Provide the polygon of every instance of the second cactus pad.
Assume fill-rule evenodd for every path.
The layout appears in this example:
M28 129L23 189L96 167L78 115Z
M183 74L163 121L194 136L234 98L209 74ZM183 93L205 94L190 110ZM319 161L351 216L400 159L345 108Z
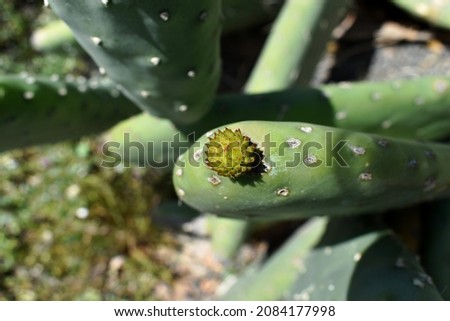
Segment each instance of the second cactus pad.
M58 16L63 19L72 30L78 41L107 75L121 86L126 95L141 108L157 116L171 119L175 124L189 124L194 122L206 113L214 96L219 79L220 68L219 45L221 26L220 18L222 1L197 0L193 2L181 0L164 0L142 1L122 0L118 1L96 0L61 1L49 0L50 5Z
M180 156L174 169L174 182L177 194L187 204L201 211L236 217L301 218L325 214L335 215L364 213L408 205L424 200L450 195L450 172L447 165L450 157L450 146L396 139L305 123L248 121L228 125L209 132L196 141L186 153ZM243 171L238 175L227 175L227 170L234 170L237 164L226 160L255 159L250 170ZM232 133L237 137L248 137L230 143L231 135L225 140L215 139L225 132ZM210 164L210 142L223 146L214 152L214 165ZM247 156L248 146L256 146Z

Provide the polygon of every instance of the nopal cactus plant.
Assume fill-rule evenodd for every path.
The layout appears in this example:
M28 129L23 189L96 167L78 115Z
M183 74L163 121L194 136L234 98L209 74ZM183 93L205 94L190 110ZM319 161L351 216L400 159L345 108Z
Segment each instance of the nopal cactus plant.
M448 76L430 76L411 80L331 84L312 88L307 85L336 24L348 8L348 1L291 0L285 2L243 93L216 94L221 72L220 37L223 31L237 30L265 17L266 0L245 1L117 0L47 0L44 5L51 7L98 66L100 73L110 78L103 81L23 76L0 76L0 112L3 134L0 140L0 150L75 138L105 129L141 110L146 113L126 120L107 133L110 140L122 143L124 131L140 142L150 142L159 147L143 150L154 159L170 160L175 190L180 200L201 212L219 216L212 224L225 226L228 232L212 236L229 259L243 241L252 217L267 222L296 218L306 221L279 250L249 274L245 274L219 298L234 300L320 299L411 300L438 300L447 297L450 261L441 262L437 257L448 254L448 246L442 246L449 214L446 200L450 195L450 146L426 140L444 140L450 133L448 106L450 96ZM416 260L417 249L409 249L392 227L381 223L385 211L395 216L395 209L433 200L443 199L435 209L438 215L426 221L424 265ZM445 27L439 16L427 15L431 23ZM413 1L392 1L408 10ZM181 152L180 137L193 147ZM368 281L373 273L381 275L376 284ZM129 160L141 164L141 155L131 155ZM165 143L174 143L175 149L163 148ZM192 132L201 138L188 140Z
M214 130L199 139L188 152L180 157L174 169L174 184L180 199L202 212L241 217L270 217L287 218L292 217L303 218L319 215L326 211L329 215L360 214L413 204L424 199L449 197L450 193L450 176L445 171L450 154L450 148L445 145L408 141L304 123L248 121L228 125L225 129ZM254 164L258 150L262 156L258 164ZM223 132L230 133L224 141L221 137ZM211 152L211 141L215 147L218 151ZM237 173L237 168L245 169Z
M207 110L218 84L220 67L219 50L219 41L221 30L221 1L197 1L195 6L185 1L158 1L144 2L114 1L55 1L49 0L49 4L58 16L62 18L74 32L75 36L79 42L108 76L123 88L126 95L140 107L156 115L172 119L176 123L192 123L199 119ZM99 26L98 21L103 21Z

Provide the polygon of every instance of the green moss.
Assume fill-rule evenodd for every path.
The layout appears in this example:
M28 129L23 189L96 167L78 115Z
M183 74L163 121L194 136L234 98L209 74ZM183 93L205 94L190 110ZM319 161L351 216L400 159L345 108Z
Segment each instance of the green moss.
M90 61L77 44L73 43L63 47L61 50L43 55L33 50L30 39L32 32L35 28L44 24L51 20L56 19L51 10L43 9L42 2L38 1L31 3L24 1L14 1L0 0L0 73L17 73L26 72L32 74L50 75L55 74L89 74Z
M75 299L121 299L142 300L153 299L153 287L160 281L171 283L172 275L155 256L155 249L161 244L172 243L171 237L152 226L148 211L160 198L153 186L166 178L144 169L104 169L98 166L100 156L95 154L96 142L87 140L77 145L67 144L18 151L0 156L0 235L1 253L6 253L0 257L0 299L70 300Z

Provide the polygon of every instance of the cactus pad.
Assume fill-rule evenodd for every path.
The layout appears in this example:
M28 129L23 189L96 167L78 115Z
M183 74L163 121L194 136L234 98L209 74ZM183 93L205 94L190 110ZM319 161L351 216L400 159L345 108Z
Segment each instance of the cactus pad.
M199 0L192 2L177 0L133 1L129 0L111 1L99 1L83 0L73 1L49 0L52 9L72 30L77 40L106 74L121 86L122 91L142 109L156 116L171 119L174 123L181 124L193 123L206 113L214 96L219 79L220 71L219 43L221 31L221 13L222 1Z

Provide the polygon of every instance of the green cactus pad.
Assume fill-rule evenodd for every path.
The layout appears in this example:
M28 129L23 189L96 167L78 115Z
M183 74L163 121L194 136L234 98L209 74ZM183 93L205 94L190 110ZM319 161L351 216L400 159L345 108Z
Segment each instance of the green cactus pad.
M208 224L211 236L212 247L216 256L220 259L226 262L234 259L245 240L249 227L246 221L216 216L214 215L208 215ZM233 238L229 236L233 234Z
M426 21L431 24L440 27L450 29L450 21L449 17L450 13L450 3L447 1L434 1L405 0L391 0L393 3L411 14Z
M189 132L194 130L202 134L213 128L225 124L245 120L271 120L300 121L385 135L396 137L435 140L450 137L450 119L449 115L450 97L450 77L436 76L429 76L408 80L398 80L382 82L373 82L369 81L353 83L344 83L325 85L315 88L298 88L263 94L249 95L235 94L218 97L213 108L195 127L191 127L184 129ZM221 117L216 117L219 112Z
M74 1L48 0L55 13L72 29L77 40L107 75L121 86L124 93L141 108L159 117L168 118L179 124L193 123L206 113L214 96L219 79L220 71L219 43L221 31L221 1L198 0L194 3L183 0L134 1L130 0L104 1L80 0Z
M181 200L200 211L225 216L241 217L302 218L325 214L332 215L359 214L398 207L417 203L421 201L450 195L450 172L448 168L448 160L450 156L450 146L397 139L304 123L249 121L226 125L232 130L240 129L243 135L248 136L262 152L262 163L266 171L258 175L247 175L237 179L219 176L205 162L204 148L209 136L214 135L215 130L209 132L198 140L186 153L180 156L174 169L173 179L176 191Z
M223 14L224 18L223 33L226 35L231 33L238 32L265 22L274 16L277 12L284 0L272 0L268 2L267 0L223 0ZM71 29L61 20L55 20L35 30L31 38L31 42L34 49L40 51L53 50L65 44L74 42L75 38Z
M387 229L371 227L359 218L342 218L330 220L321 241L304 259L297 280L284 298L288 300L380 300L442 300L432 280L421 267L415 255L411 252Z
M34 31L31 38L31 44L34 50L41 51L48 51L53 50L67 43L73 42L74 38L73 34L71 30L64 22L60 20L56 20L49 23L41 28Z
M21 76L0 76L0 118L2 123L1 127L0 152L10 149L42 144L47 144L70 139L76 139L83 136L102 132L121 120L139 112L133 103L124 97L110 81L94 80L88 81L83 78L74 79L70 78L64 81L59 80L57 76L48 78L23 75Z
M450 300L450 201L448 199L429 204L431 205L424 208L425 210L424 220L425 234L423 242L423 262L424 266L434 281L441 294L445 300Z
M224 23L223 32L226 34L241 31L249 27L255 26L264 22L274 15L275 15L284 0L273 0L269 1L265 0L248 0L244 1L240 0L223 0L223 9Z
M268 39L246 86L245 91L251 93L262 93L270 91L286 89L296 82L303 84L308 84L332 34L334 28L347 11L348 0L291 0L285 2L274 24Z
M244 273L219 299L236 301L241 300L279 300L283 295L291 286L296 279L298 274L302 267L302 261L313 248L320 240L325 230L328 220L324 218L316 218L311 220L299 228L285 243L282 247L265 262L262 266L257 269L252 269L251 273Z
M198 134L202 134L217 126L242 120L276 120L302 121L372 133L376 133L394 137L436 140L450 137L450 121L448 110L450 103L450 78L432 76L409 80L402 80L383 82L363 82L351 84L346 83L327 85L316 88L300 88L265 94L250 95L236 94L220 96L216 98L213 108L200 122L188 127L183 126L183 131L188 133L194 131ZM151 142L158 146L162 146L163 142L172 142L179 131L167 121L144 114L131 119L111 131L115 141L122 141L125 132L131 133L133 140L141 142L145 145ZM150 154L142 153L129 158L132 163L144 164L152 155L150 150ZM169 156L171 165L177 156ZM350 94L353 96L350 104L348 100Z
M180 133L169 120L158 118L147 113L143 113L125 120L119 123L109 130L103 137L105 143L103 146L107 166L115 166L119 163L126 167L132 166L149 167L170 171L173 167L174 162L181 152L186 150L190 144L186 137Z

